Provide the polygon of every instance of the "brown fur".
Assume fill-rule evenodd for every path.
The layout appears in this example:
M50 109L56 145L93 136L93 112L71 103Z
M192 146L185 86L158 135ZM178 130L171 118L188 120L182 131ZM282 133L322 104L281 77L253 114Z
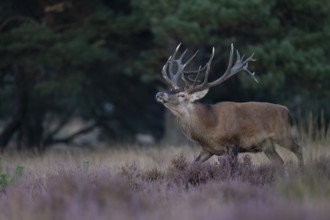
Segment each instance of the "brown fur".
M184 99L178 100L177 96L163 93L161 98L156 99L162 103L161 99L166 100L163 104L175 114L184 134L189 138L201 144L202 150L196 161L204 161L208 159L213 155L220 155L225 153L228 148L236 148L238 152L263 152L276 164L283 164L283 161L275 150L274 144L280 145L295 153L300 162L303 160L300 146L295 141L292 135L290 118L288 109L284 106L270 103L252 102L239 103L231 102L222 102L212 105L208 105L197 102L192 102Z
M222 152L222 146L235 145L247 150L253 146L261 147L258 145L266 139L272 138L272 139L282 143L287 143L291 136L291 127L289 123L288 110L283 106L267 103L261 103L255 102L243 103L224 102L210 106L206 106L196 102L196 114L192 115L191 129L193 130L192 134L190 138L194 140L200 140L199 143L203 146L208 147L212 153L217 154L218 151ZM203 135L203 139L199 137Z

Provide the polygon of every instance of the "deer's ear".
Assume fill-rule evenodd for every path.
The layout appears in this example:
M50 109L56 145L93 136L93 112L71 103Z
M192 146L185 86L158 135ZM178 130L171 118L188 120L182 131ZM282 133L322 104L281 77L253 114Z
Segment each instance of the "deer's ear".
M201 99L208 93L209 89L207 87L207 89L200 91L192 93L189 98L190 102L193 102L197 100Z

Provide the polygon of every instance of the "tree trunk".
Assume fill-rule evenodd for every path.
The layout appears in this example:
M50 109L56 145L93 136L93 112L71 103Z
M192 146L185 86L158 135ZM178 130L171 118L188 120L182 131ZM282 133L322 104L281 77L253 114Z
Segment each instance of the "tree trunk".
M17 142L18 150L38 150L39 152L43 152L43 146L42 142L43 132L43 125L44 115L45 115L42 107L38 108L40 106L34 106L34 108L31 108L32 103L30 98L29 107L28 105L27 115L29 115L29 117L25 117L20 125L20 129L18 131L18 137Z
M7 146L9 142L12 138L14 134L18 129L22 123L26 115L29 93L27 74L22 70L18 71L18 67L15 67L14 72L15 79L15 83L17 94L17 99L16 97L15 105L12 116L10 120L3 130L0 135L0 150L3 151Z

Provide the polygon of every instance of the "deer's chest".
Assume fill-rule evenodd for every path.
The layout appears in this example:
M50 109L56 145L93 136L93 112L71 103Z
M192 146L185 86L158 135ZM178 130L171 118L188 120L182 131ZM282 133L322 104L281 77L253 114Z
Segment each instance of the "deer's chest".
M180 121L179 123L182 131L188 139L192 140L198 143L203 146L204 145L211 145L211 142L214 142L215 140L212 129L207 129L199 124L194 123L194 121L186 120L184 121Z
M184 122L180 122L180 126L182 131L186 137L198 143L206 150L214 154L222 154L226 147L234 146L238 145L239 138L237 137L236 133L230 132L225 132L226 130L216 127L204 126L199 124L198 126L192 121L186 121Z

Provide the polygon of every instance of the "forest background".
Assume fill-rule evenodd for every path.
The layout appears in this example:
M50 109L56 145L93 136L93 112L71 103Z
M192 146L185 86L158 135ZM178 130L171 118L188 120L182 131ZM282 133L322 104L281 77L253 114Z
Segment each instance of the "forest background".
M313 1L305 0L255 0L251 1L229 0L163 0L157 1L143 0L2 0L0 4L0 146L1 150L14 146L21 150L37 149L43 151L59 143L83 146L101 143L126 142L134 141L138 134L146 134L158 140L178 142L180 138L172 137L180 133L174 127L163 106L155 102L154 96L157 91L166 88L161 79L161 68L180 41L191 51L198 49L200 53L194 63L195 67L208 61L212 46L216 48L212 69L212 77L219 77L226 68L231 42L241 53L249 55L254 51L257 61L251 64L250 69L256 72L256 76L260 83L256 83L244 73L237 75L211 91L203 102L212 103L220 101L266 101L286 105L300 124L312 125L316 135L320 127L322 133L327 133L330 116L330 0ZM81 142L81 137L93 133L93 138Z

